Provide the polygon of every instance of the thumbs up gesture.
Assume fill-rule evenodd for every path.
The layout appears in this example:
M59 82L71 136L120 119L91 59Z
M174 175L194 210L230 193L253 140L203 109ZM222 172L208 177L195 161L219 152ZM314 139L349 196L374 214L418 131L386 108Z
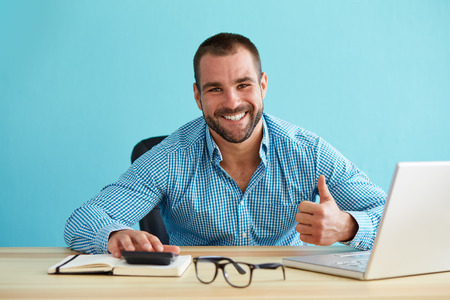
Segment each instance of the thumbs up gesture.
M358 229L358 225L356 221L350 214L339 209L325 182L325 175L320 175L318 182L318 188L320 199L320 203L316 203L308 201L304 201L300 203L299 208L300 212L296 214L295 219L299 224L295 228L300 234L300 239L304 242L323 246L327 246L339 241L344 241L351 240L356 234Z

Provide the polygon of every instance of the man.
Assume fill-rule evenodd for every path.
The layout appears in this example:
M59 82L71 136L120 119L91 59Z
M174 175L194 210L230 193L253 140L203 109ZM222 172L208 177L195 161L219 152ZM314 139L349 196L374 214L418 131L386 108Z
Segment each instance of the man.
M335 149L315 134L263 113L263 100L266 96L268 77L262 70L258 51L251 41L240 35L223 33L211 37L201 44L194 58L194 98L204 117L191 121L139 158L117 182L106 187L94 198L75 211L68 220L65 231L65 241L75 250L91 253L110 252L118 258L122 250L165 251L178 252L181 245L300 245L304 242L319 245L330 245L336 242L341 242L360 249L371 249L387 195ZM142 231L134 230L130 227L144 216L159 202L171 245L162 245L158 238ZM319 203L314 202L317 194L320 199Z

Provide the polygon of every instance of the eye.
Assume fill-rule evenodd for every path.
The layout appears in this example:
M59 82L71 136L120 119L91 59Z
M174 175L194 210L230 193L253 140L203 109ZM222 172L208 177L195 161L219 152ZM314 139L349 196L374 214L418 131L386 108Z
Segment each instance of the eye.
M215 87L217 88L212 88L207 91L210 92L214 92L212 93L216 92L220 92L221 90L221 88L219 88Z
M237 88L241 89L245 88L251 85L247 84L241 84L237 86L239 87Z

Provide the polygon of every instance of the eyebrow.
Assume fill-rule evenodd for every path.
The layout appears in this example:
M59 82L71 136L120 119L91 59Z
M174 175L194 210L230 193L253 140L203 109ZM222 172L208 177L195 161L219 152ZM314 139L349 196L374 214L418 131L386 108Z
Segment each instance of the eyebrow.
M202 86L202 90L205 90L211 87L218 87L222 85L218 82L207 82ZM236 83L240 83L249 81L252 82L256 82L253 77L248 76L244 76L246 77L239 78L234 82Z
M249 81L252 82L257 82L254 80L255 79L249 76L245 76L247 77L239 78L240 79L236 80L236 83L240 83Z
M211 87L215 87L220 86L220 83L218 82L207 82L209 83L205 83L202 87L202 89L203 91Z

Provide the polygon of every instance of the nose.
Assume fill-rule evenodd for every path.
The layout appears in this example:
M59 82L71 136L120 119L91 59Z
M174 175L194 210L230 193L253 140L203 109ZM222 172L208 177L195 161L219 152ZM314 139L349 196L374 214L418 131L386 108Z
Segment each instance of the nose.
M237 91L236 91L232 89L227 89L225 93L225 105L226 107L231 109L235 109L240 105L241 101Z

